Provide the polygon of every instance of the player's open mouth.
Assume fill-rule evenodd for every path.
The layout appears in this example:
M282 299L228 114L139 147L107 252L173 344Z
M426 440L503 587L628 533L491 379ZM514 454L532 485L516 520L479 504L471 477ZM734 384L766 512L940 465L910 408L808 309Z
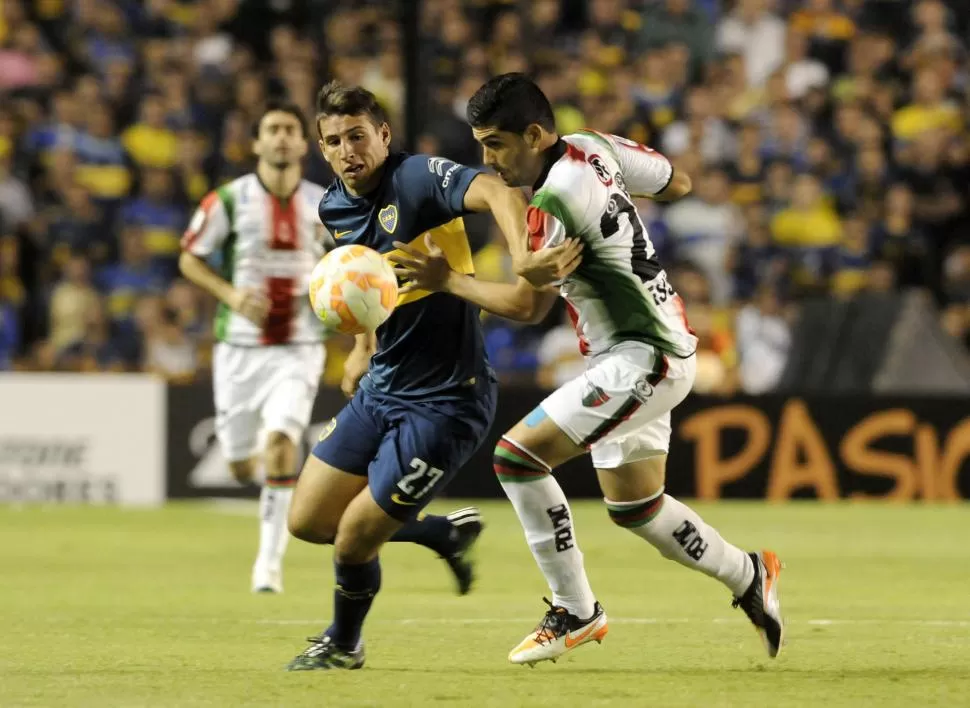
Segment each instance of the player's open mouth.
M344 169L344 174L347 176L351 176L355 177L360 175L364 170L364 165L355 165Z

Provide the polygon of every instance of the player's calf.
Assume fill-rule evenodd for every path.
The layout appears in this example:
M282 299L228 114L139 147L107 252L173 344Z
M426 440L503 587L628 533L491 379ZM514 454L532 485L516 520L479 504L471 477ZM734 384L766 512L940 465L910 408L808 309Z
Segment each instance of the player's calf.
M321 635L310 639L310 646L287 665L289 670L345 668L359 668L363 663L363 645L361 637L363 623L381 586L381 569L378 557L379 549L402 526L400 522L388 516L375 502L369 490L365 489L350 503L340 521L334 544L334 561L335 581L333 622Z
M737 596L743 594L755 576L751 560L744 551L726 542L714 528L705 523L698 513L661 491L653 496L633 501L605 500L611 520L653 545L664 557L720 580Z
M239 483L243 485L247 485L255 483L257 479L258 463L257 458L253 457L252 458L230 461L229 464L230 471L234 479Z
M266 478L261 491L259 507L260 525L260 538L259 549L252 573L252 587L255 592L282 592L282 561L289 539L287 520L297 477L294 473L296 449L294 444L285 433L275 431L269 433L264 452Z
M665 557L717 579L730 589L734 597L734 606L743 609L758 631L770 656L775 657L780 650L784 631L778 598L778 578L781 567L773 553L749 554L724 540L716 529L710 526L692 509L663 492L663 488L633 501L619 501L615 497L628 498L656 488L658 475L665 458L658 456L628 464L613 470L597 470L601 485L606 495L607 511L612 521L650 543Z

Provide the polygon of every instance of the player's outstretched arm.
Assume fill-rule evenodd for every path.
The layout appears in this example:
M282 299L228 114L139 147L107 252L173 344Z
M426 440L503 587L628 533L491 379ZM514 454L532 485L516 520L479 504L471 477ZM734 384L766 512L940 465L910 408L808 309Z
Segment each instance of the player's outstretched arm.
M401 289L402 293L418 290L448 293L461 298L493 314L520 322L537 323L547 315L559 294L555 289L537 290L521 277L515 284L484 281L454 271L449 265L445 256L428 235L425 239L426 253L400 242L393 244L404 253L388 256L395 265L395 272L407 282ZM536 257L552 260L572 258L576 260L580 246L573 242L543 252Z
M528 205L520 189L508 188L503 181L491 175L479 174L470 184L464 198L465 208L474 211L490 211L505 236L512 259L513 271L534 287L541 288L559 281L579 266L582 243L577 241L571 244L570 252L576 248L575 258L556 258L557 251L541 256L530 251L526 214Z
M515 321L533 324L540 322L546 317L559 295L557 289L538 290L521 277L514 284L484 281L452 271L447 280L443 291L461 298L493 314Z
M509 187L499 178L489 174L479 174L473 179L464 195L464 205L467 210L475 212L483 212L490 211L506 239L513 263L518 263L527 259L529 255L528 238L526 227L526 216L527 202L521 190Z

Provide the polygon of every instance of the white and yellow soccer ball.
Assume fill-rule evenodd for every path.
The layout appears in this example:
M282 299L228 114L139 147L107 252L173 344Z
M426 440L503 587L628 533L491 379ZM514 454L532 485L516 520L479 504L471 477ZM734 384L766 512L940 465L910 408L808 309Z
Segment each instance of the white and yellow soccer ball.
M311 273L309 288L309 295L312 309L328 331L354 335L375 330L388 319L397 303L398 293L397 279L392 265L374 250L362 245L345 245L330 251L320 260Z

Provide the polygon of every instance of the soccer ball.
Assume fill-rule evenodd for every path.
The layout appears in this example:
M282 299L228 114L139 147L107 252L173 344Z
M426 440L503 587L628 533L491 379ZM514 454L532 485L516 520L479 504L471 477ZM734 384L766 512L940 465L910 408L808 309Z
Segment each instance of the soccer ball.
M312 309L328 331L354 335L375 330L389 318L397 302L398 294L397 279L391 264L375 251L363 245L349 245L336 248L325 255L314 268L310 276L309 295Z

